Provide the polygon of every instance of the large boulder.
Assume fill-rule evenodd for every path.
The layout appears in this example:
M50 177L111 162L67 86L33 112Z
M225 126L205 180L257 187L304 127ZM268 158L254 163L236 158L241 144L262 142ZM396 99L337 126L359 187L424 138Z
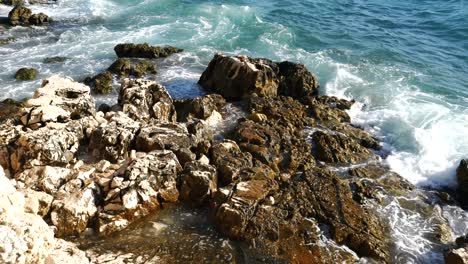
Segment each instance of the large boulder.
M279 72L277 73L279 80L278 94L299 98L310 95L316 95L318 92L319 84L317 79L314 75L310 73L304 65L287 61L283 61L285 62L278 63Z
M216 54L199 80L199 84L206 89L220 94L225 98L229 100L237 100L246 98L255 94L259 96L276 96L278 91L278 81L275 74L276 70L271 66L274 66L270 60L253 59L243 56L232 57Z
M32 15L32 11L28 8L21 5L17 5L19 6L16 6L9 12L8 17L10 24L14 26L27 24L29 23L29 19Z
M99 215L98 224L98 228L100 233L108 234L122 229L132 222L149 214L160 208L165 203L173 203L177 201L179 194L176 186L178 173L182 170L177 158L173 152L165 150L157 150L146 154L142 154L137 159L133 160L126 164L114 174L112 180L108 182L109 190L104 197L104 206L102 211Z
M167 57L174 53L182 52L183 50L175 47L169 46L164 47L154 46L150 46L148 43L140 44L124 43L126 44L119 44L114 47L114 50L119 58L125 57L136 58L150 58L150 59L154 58Z
M134 60L123 58L118 58L107 70L121 77L128 77L131 75L137 78L140 78L148 74L155 74L157 73L155 65L151 61L147 60Z
M273 97L277 95L284 95L299 98L303 96L312 95L317 93L319 87L317 79L303 65L290 62L286 62L276 63L266 59L252 58L244 56L227 56L220 54L216 54L209 64L199 80L199 84L207 90L218 93L229 100L240 100L254 96L267 97Z
M168 122L175 122L177 117L175 108L171 97L164 86L160 85L153 81L147 81L138 79L136 80L125 79L122 83L122 85L119 97L119 102L123 108L123 112L133 119L140 121L148 121L151 119L155 119Z

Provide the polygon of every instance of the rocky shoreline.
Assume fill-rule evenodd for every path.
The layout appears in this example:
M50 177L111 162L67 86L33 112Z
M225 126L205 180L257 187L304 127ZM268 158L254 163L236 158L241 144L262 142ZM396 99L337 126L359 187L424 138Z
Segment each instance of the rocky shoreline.
M379 155L380 142L366 131L353 125L347 112L355 102L320 94L319 80L301 64L240 56L215 55L198 81L208 95L189 99L173 99L163 85L143 78L148 74L157 74L157 69L151 59L166 57L183 50L173 47L154 47L147 44L118 44L114 49L118 58L105 72L88 78L81 83L66 77L52 76L44 81L31 98L24 102L7 100L0 103L0 237L0 261L7 263L109 263L109 258L116 263L128 261L132 263L178 263L170 257L144 254L124 259L111 255L105 257L74 242L89 237L111 237L147 217L171 207L188 207L201 212L201 217L214 224L220 235L242 243L250 250L248 262L275 263L356 263L363 260L372 263L392 263L394 246L388 221L376 208L386 203L389 196L400 200L402 204L431 218L435 230L424 234L443 246L447 263L465 263L468 259L468 247L463 237L455 240L448 222L441 214L440 206L453 202L451 195L443 192L418 193L419 202L407 202L415 196L415 187L383 164ZM10 25L42 25L51 21L45 14L32 15L31 11L18 6L13 9L9 17ZM116 81L120 83L118 101L113 105L101 105L97 110L93 94L105 94L112 90ZM460 200L466 197L467 161L462 161L458 170ZM242 108L243 117L233 117L227 109L234 103ZM24 70L21 79L36 78ZM233 258L231 262L242 262L247 260ZM57 58L49 60L61 62L67 58Z

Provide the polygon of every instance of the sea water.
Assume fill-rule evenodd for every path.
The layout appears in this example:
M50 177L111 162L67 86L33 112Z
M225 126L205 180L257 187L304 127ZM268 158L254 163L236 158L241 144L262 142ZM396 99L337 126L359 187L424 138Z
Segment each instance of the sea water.
M31 6L33 12L45 12L57 21L48 27L30 27L0 28L0 38L16 38L11 44L0 46L0 99L10 98L19 99L30 97L41 81L18 82L14 78L15 71L22 67L33 67L39 70L41 79L56 73L79 80L105 70L116 58L113 48L117 43L130 42L136 43L147 42L153 45L173 45L186 50L160 62L157 80L166 85L173 96L179 98L201 95L203 91L196 83L214 53L239 54L304 63L319 78L322 93L357 100L350 112L353 122L374 133L383 143L382 158L393 170L420 187L456 187L455 169L460 160L468 155L468 1L419 0L397 1L372 0L368 1L352 0L210 1L166 0L59 0L55 3ZM54 56L69 57L64 63L44 64L42 59ZM110 95L97 97L98 102L115 103L117 91ZM11 8L0 5L0 16L6 16Z

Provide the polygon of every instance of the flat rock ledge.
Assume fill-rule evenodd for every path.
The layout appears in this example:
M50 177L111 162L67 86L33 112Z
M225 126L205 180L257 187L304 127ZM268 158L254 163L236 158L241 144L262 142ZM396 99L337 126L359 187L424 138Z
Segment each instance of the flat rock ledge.
M378 204L382 195L398 194L402 196L414 187L380 163L375 151L380 148L379 141L363 130L351 125L347 111L353 103L339 98L318 95L319 82L303 65L290 62L279 62L239 56L231 57L217 54L198 81L207 91L218 93L191 99L173 100L165 87L153 81L130 78L122 79L118 102L104 112L97 111L89 87L67 78L52 75L25 104L2 104L3 116L0 125L0 164L3 168L0 175L0 261L7 263L87 263L86 253L64 239L97 235L105 236L123 230L131 224L171 204L182 203L196 208L208 206L210 213L206 217L211 219L222 234L247 244L259 262L316 263L356 262L363 258L389 263L391 243L387 224L372 208L363 205L367 202ZM176 50L159 50L146 45L139 46L123 45L115 50L123 57L163 56ZM232 122L226 101L241 100L245 117L239 118L219 137L214 136L225 122ZM335 168L352 168L339 171Z

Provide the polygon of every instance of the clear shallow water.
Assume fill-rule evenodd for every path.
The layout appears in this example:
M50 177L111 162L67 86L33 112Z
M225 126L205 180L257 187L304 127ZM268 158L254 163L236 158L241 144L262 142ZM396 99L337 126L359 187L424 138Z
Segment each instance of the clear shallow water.
M455 169L460 159L468 156L468 41L468 4L465 0L451 1L434 0L384 1L300 1L296 0L268 1L245 1L107 0L59 0L58 4L32 6L33 12L45 12L57 21L49 28L0 28L0 38L15 37L17 42L0 47L0 99L11 97L17 99L29 97L42 81L18 82L12 77L19 67L31 66L39 69L41 79L55 73L70 76L78 80L106 69L116 59L113 47L120 42L147 42L154 45L167 44L184 48L185 52L171 57L160 64L159 74L155 78L165 84L174 97L191 97L204 93L196 83L200 75L215 52L248 55L301 62L319 77L323 93L358 100L350 112L354 123L364 126L383 140L385 161L397 172L419 186L455 186ZM403 209L396 203L390 203L381 209L389 218L393 226L394 237L400 247L397 251L415 262L423 257L437 262L441 261L440 249L433 257L430 253L439 249L428 240L420 239L419 232L426 232L429 219L415 212ZM457 235L466 233L466 213L458 208L445 207L442 211ZM62 64L43 64L42 59L52 56L63 56L71 58ZM115 94L97 99L101 102L115 103ZM6 16L10 8L0 5L0 16ZM422 248L412 246L412 241L421 241Z

